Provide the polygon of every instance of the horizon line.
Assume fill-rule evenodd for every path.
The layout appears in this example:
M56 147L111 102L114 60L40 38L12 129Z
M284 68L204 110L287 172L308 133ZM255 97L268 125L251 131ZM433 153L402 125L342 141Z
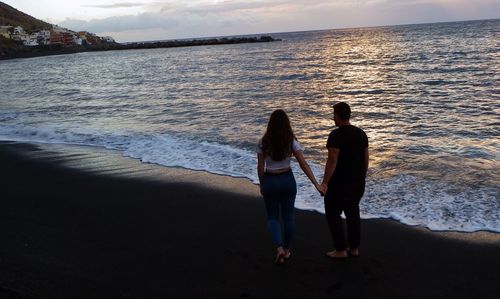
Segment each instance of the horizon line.
M188 40L231 37L240 37L262 35L282 34L295 33L316 32L320 31L341 30L363 29L374 28L394 27L405 26L440 24L453 23L468 22L489 21L493 21L500 20L500 17L496 18L476 19L463 20L445 21L413 23L392 24L378 25L363 26L343 27L334 28L312 29L303 30L283 31L268 32L254 33L246 33L230 35L198 36L200 37L188 37L172 38L153 40L129 41L123 42L119 42L120 44L135 43L147 43L163 41Z

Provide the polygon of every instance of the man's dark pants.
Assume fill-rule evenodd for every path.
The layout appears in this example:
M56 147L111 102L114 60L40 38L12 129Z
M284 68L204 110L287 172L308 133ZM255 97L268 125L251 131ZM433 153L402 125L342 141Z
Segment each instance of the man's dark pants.
M346 250L348 246L353 249L358 248L360 244L361 230L360 226L359 203L364 193L365 187L365 180L358 181L336 181L330 182L327 192L324 197L325 207L325 212L328 224L334 244L335 250L340 251ZM347 227L347 239L346 241L341 215L343 211L345 215Z

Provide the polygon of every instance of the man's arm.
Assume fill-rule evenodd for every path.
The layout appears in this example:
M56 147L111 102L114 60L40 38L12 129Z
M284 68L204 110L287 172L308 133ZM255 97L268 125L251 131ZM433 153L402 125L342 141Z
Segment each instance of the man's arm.
M328 157L325 166L325 170L323 178L322 185L327 186L329 181L335 170L339 153L339 149L337 148L331 147L329 148L328 149Z
M369 151L367 146L365 149L365 155L364 153L365 159L365 174L368 170L369 166Z

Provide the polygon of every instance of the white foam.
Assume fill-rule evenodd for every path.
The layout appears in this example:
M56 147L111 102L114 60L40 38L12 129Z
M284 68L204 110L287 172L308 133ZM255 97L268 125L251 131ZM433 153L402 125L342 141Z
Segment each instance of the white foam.
M153 163L168 166L181 167L196 170L201 170L213 173L227 175L237 177L244 177L248 178L254 182L258 181L256 175L252 175L253 166L257 163L250 151L210 142L185 139L185 138L163 134L154 136L136 136L129 141L125 148L120 148L126 156L137 158L144 162Z
M473 190L464 186L458 186L448 183L417 178L405 173L386 178L370 177L367 181L367 188L360 207L363 218L391 218L406 224L424 226L436 231L461 231L470 232L484 230L500 233L500 202L497 188L478 188ZM229 145L166 134L142 134L134 132L123 132L105 133L85 128L75 128L70 132L62 128L50 127L33 127L22 125L1 125L0 130L0 139L29 142L74 144L98 146L121 151L126 156L137 158L144 162L210 172L230 176L247 178L254 183L258 183L256 171L256 155L253 149L240 149ZM312 210L324 213L323 200L295 162L292 166L296 178L298 190L296 207L300 209ZM319 180L322 176L323 166L310 162L311 168Z
M439 231L455 230L469 232L485 230L500 232L500 203L497 190L493 188L478 188L474 190L461 186L455 186L448 183L423 179L403 174L399 174L393 177L382 179L371 178L367 183L367 189L360 208L366 218L372 218L385 217L394 219L410 225L418 225L427 227L432 230Z

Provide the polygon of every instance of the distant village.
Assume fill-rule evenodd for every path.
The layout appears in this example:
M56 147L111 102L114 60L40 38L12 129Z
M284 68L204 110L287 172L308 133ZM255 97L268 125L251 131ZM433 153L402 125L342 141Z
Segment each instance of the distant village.
M30 33L26 32L22 26L0 26L0 36L10 39L22 42L26 46L52 45L73 46L77 45L81 46L94 45L98 45L104 42L107 43L115 43L115 40L111 36L101 37L86 31L75 32L56 26L49 30L42 30Z
M76 53L80 52L122 50L163 48L229 44L267 42L276 41L280 39L275 39L270 36L250 37L209 38L207 39L150 41L143 42L117 43L112 37L108 36L101 37L87 31L81 31L77 32L41 21L34 18L19 11L12 7L0 2L0 60Z
M0 26L0 60L18 58L22 58L73 53L91 51L127 50L128 49L145 49L213 45L245 43L267 42L278 41L270 36L249 37L216 38L204 39L182 40L176 40L145 42L136 42L123 44L114 42L116 41L110 36L100 37L92 33L85 31L76 32L53 25L50 30L40 30L35 32L26 30L21 26ZM7 43L1 44L4 39L8 39L16 42L11 44ZM12 45L17 43L25 45L24 46Z

